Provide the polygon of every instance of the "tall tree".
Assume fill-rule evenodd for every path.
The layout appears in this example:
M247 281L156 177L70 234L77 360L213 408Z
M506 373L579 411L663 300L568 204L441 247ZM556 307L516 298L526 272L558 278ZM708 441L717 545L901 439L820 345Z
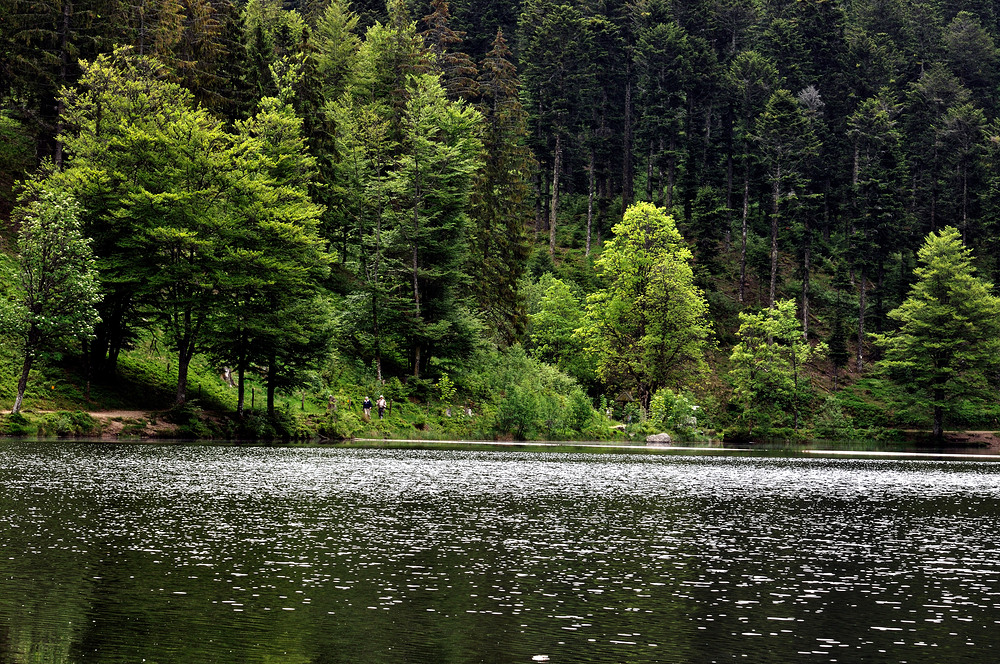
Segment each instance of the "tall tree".
M474 60L461 49L465 33L451 28L449 6L448 0L431 0L431 12L421 20L427 27L421 34L430 52L433 70L440 75L442 84L451 100L455 101L462 99L471 103L475 101L477 96L477 68Z
M766 168L767 178L771 186L771 225L769 306L773 306L776 300L778 273L779 227L794 214L785 204L788 200L802 194L803 170L808 160L816 156L819 146L815 133L799 100L786 90L779 90L771 95L764 110L755 123L756 138Z
M481 114L464 104L448 101L436 76L426 74L413 77L403 120L403 142L398 166L390 181L392 220L397 231L396 246L390 249L404 267L407 295L404 315L408 321L406 332L412 354L410 360L412 375L419 378L432 355L449 356L468 347L470 331L463 322L464 296L469 197L475 172L479 165L482 144L477 135Z
M898 331L876 337L876 342L885 349L885 358L878 364L903 385L916 404L933 410L933 436L942 438L945 410L957 402L986 394L995 369L1000 361L1000 298L992 294L992 284L976 276L970 249L962 245L959 230L948 226L939 232L930 234L918 253L921 265L914 270L917 280L903 304L889 313L889 317L899 324Z
M94 306L99 299L98 281L89 239L82 236L79 219L79 206L72 197L62 192L42 189L36 199L23 206L17 213L19 224L17 246L20 280L16 301L4 314L3 327L19 343L23 361L12 413L20 412L31 369L41 353L53 350L69 341L82 340L90 336L98 317Z
M473 229L470 239L470 269L471 283L480 311L501 346L512 345L524 331L524 308L518 285L524 272L529 250L527 228L531 220L530 181L535 163L526 142L527 115L520 101L520 87L512 57L502 33L498 31L491 50L481 63L478 85L480 100L478 107L483 117L483 164L477 174L471 196Z
M754 159L753 142L754 120L762 111L778 79L778 72L772 61L755 51L743 51L734 58L728 73L727 84L736 118L735 138L736 146L732 153L738 151L742 167L742 198L740 264L738 294L738 302L744 303L746 284L746 265L752 169ZM733 187L730 180L729 191Z
M593 72L585 65L590 47L590 34L583 16L578 8L569 4L560 4L555 0L530 0L525 6L520 22L520 59L523 64L522 79L528 103L536 123L534 136L536 155L550 166L548 213L549 255L555 253L561 181L566 151L581 117L581 92L593 88L588 78Z
M709 344L711 325L707 318L708 306L700 289L695 285L690 252L670 216L650 203L638 203L630 207L623 219L614 229L615 234L596 263L609 285L588 296L585 333L589 347L597 356L598 374L606 384L633 391L643 408L648 408L652 395L661 387L670 386L679 389L706 369L704 356Z

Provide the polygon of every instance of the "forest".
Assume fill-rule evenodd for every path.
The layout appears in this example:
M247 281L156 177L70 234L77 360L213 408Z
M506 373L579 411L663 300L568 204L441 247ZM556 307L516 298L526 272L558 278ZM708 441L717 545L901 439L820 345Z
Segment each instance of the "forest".
M386 394L411 429L490 438L599 438L667 431L678 437L895 438L902 430L999 429L1000 302L991 285L1000 273L1000 70L995 6L979 0L508 0L387 0L0 0L0 220L2 224L0 401L5 405L80 409L98 386L135 375L154 356L175 410L221 389L238 423L261 411L262 431L289 434L302 425L289 403L315 404L314 427L336 439L388 425L363 421L354 405L366 394Z

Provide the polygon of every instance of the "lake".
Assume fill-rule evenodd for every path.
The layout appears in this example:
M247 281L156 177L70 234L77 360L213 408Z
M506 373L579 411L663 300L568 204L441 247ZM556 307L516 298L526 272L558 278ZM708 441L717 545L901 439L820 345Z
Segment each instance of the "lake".
M990 460L708 453L610 454L517 451L299 448L0 441L0 663L408 663L629 662L995 662L1000 644L1000 464Z

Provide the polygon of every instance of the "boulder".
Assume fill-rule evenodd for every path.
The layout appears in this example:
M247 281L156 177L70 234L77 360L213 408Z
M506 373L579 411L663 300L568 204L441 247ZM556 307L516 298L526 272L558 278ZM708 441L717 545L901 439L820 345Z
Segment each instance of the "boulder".
M672 439L670 435L666 433L659 433L651 435L646 438L647 445L668 445L672 443Z

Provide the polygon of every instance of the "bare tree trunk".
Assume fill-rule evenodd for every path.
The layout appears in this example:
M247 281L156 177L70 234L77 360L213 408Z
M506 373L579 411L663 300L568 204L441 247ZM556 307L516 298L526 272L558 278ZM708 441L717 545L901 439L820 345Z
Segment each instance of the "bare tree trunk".
M647 163L646 186L646 200L653 203L653 189L652 185L653 179L653 165L654 161L653 156L653 141L649 140L647 148Z
M245 370L242 360L237 368L237 394L238 398L236 411L238 417L242 419L244 413L245 393Z
M771 238L770 257L771 266L769 295L769 307L774 309L776 297L776 288L778 273L778 243L780 188L780 166L774 180L772 193L773 201L771 224Z
M749 175L748 164L746 164L747 168L744 175L743 198L741 232L740 269L738 296L738 300L741 305L745 300L746 276L746 258L748 235L749 192Z
M630 204L631 205L634 193L633 188L632 147L632 120L631 79L631 63L626 63L626 82L625 97L622 166L622 215Z
M585 256L590 256L591 244L595 188L595 157L594 150L592 147L589 153L588 174L588 199L587 216Z
M26 348L24 359L22 366L22 371L17 386L17 393L14 405L11 412L13 414L19 413L21 409L30 371L33 363L33 352L30 348Z
M802 287L802 313L803 339L808 343L809 315L810 315L809 306L810 275L811 265L811 242L809 221L807 215L804 221L804 241L803 264Z
M673 197L676 175L676 159L675 155L676 145L676 135L672 133L670 140L668 159L666 198L666 207L669 213L673 202Z
M859 299L858 322L858 332L856 358L857 372L862 372L864 367L863 354L863 348L865 332L866 291L867 273L862 263L859 276Z
M934 412L933 433L933 437L938 440L943 439L943 407L941 403L944 397L943 390L937 387L934 392L935 401Z
M554 255L556 240L556 233L558 206L559 186L559 179L562 166L562 149L561 134L557 133L555 146L552 179L552 185L550 209L549 240L549 251L550 255Z

